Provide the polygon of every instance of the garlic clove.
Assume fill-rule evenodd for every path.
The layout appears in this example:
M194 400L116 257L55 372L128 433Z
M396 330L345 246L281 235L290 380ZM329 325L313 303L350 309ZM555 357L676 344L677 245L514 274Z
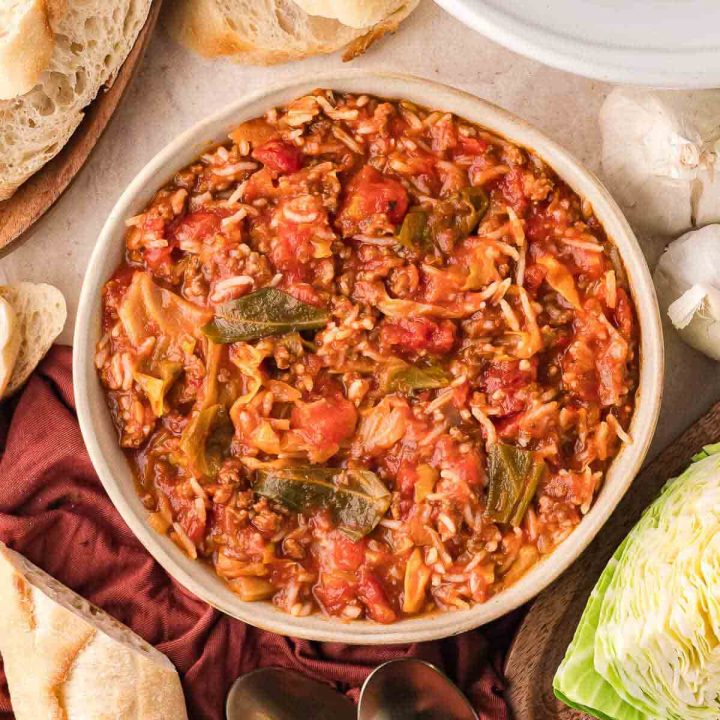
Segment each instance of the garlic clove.
M694 316L702 307L708 294L708 289L701 285L693 285L690 289L685 292L676 300L669 305L667 313L673 325L678 329L683 329L690 323Z
M720 225L714 224L685 234L671 243L661 257L654 274L654 279L659 302L683 340L691 346L716 360L720 360Z

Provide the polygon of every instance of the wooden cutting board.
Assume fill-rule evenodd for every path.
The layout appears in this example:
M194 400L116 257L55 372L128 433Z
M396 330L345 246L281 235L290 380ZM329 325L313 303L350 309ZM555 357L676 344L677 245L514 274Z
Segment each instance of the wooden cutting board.
M60 153L23 184L10 199L0 202L0 258L17 247L20 236L49 209L69 185L84 164L118 106L140 63L157 21L162 0L154 0L147 19L133 47L110 87L102 90L86 110L84 119Z
M532 605L516 635L507 658L505 671L508 682L508 698L516 720L585 720L589 716L570 709L555 698L552 691L552 680L569 644L591 591L605 566L617 547L637 521L645 508L653 501L666 481L686 468L694 454L704 446L720 441L720 403L718 403L656 458L645 466L616 510L591 545L561 578L542 593Z

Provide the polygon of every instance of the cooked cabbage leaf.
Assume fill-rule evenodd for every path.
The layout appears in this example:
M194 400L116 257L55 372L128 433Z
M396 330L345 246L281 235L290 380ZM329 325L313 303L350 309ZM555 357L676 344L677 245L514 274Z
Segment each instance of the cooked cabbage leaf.
M183 431L180 441L180 448L187 461L188 467L193 473L207 477L215 477L219 471L223 460L227 454L233 435L234 430L224 406L216 404L201 410L194 415Z
M155 374L146 373L137 371L133 374L135 380L148 398L153 413L156 417L160 417L166 412L165 397L171 386L182 372L183 368L182 363L165 360L161 360L153 370L157 373Z
M152 337L157 340L159 336L171 342L179 342L186 338L197 335L200 328L210 319L211 312L186 300L179 295L157 285L147 272L135 272L118 310L119 317L127 335L135 347L140 346L147 338Z
M604 720L708 720L720 717L720 515L720 444L706 447L682 475L670 481L614 554L592 593L568 651L554 678L554 694L566 703Z

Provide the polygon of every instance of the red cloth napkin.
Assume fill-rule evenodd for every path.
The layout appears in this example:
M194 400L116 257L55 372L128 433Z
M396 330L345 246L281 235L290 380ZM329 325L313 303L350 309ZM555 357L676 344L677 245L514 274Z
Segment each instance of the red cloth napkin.
M258 667L281 666L297 670L314 679L330 682L356 699L359 686L374 667L387 660L400 657L419 657L434 663L450 675L466 693L483 720L509 720L510 713L502 697L501 661L518 618L517 614L491 626L442 641L402 646L375 647L313 642L283 637L254 628L216 611L172 580L136 539L108 499L86 453L74 411L70 349L56 346L42 363L20 396L0 407L0 539L92 602L100 606L166 654L180 671L190 716L194 720L224 720L224 700L232 682L240 675ZM0 720L11 720L12 713L4 674L0 673Z

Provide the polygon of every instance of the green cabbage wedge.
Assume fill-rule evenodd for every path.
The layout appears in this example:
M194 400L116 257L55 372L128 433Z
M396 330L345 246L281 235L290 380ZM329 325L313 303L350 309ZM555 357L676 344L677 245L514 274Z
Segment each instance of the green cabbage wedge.
M720 716L720 444L706 447L682 475L668 482L658 499L651 505L615 553L594 588L573 639L552 683L557 697L569 705L604 720L717 720Z

